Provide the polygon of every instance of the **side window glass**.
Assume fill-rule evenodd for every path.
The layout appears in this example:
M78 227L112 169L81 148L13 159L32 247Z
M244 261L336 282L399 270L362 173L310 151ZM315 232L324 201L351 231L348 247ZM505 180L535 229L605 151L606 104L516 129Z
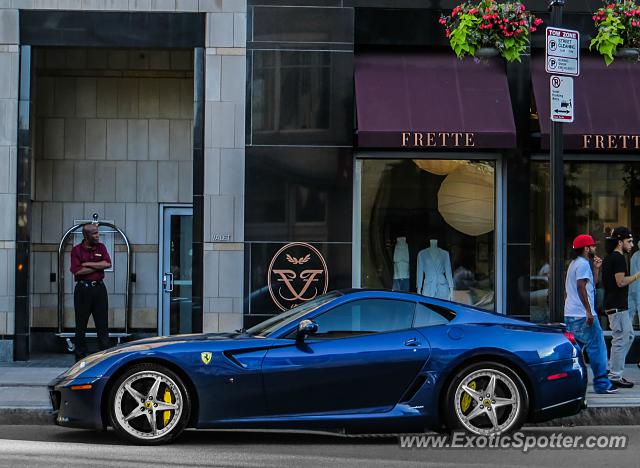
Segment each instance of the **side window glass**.
M455 313L447 309L431 305L426 305L422 303L418 303L416 307L415 316L414 327L421 327L441 325L447 323L455 317Z
M312 337L317 338L338 338L376 333L380 333L411 328L413 320L415 303L397 300L375 299L355 301L341 305L323 314L315 319L318 326L318 332Z

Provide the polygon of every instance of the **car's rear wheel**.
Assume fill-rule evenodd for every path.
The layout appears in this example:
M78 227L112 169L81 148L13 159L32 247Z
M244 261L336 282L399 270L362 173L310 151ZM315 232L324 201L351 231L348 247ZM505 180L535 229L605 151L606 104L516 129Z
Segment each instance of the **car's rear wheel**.
M155 445L169 442L181 434L189 420L191 406L188 392L180 377L166 367L151 363L143 363L132 366L120 375L112 387L109 399L111 424L120 437L138 444Z
M478 435L487 435L502 434L512 432L520 428L524 422L528 411L529 400L526 388L519 375L507 366L501 364L488 362L478 362L470 365L458 372L452 380L447 392L445 413L447 425L451 430L459 430Z

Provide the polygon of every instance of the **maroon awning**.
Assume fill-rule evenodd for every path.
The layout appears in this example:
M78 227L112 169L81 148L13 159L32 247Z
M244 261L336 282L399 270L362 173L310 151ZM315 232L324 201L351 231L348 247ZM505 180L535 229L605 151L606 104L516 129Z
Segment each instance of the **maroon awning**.
M637 86L640 81L640 68L637 63L632 63L617 58L608 68L600 56L582 56L580 67L580 76L574 78L574 122L563 124L565 149L596 151L607 150L638 151L640 147L640 91ZM532 59L532 77L535 100L539 118L541 133L541 145L543 149L549 149L550 117L550 98L549 94L550 76L545 70L544 56Z
M378 147L408 149L423 148L511 148L516 146L515 128L506 74L502 58L479 61L472 59L459 60L452 52L442 53L367 53L357 55L355 61L355 75L358 133L358 146L370 148Z

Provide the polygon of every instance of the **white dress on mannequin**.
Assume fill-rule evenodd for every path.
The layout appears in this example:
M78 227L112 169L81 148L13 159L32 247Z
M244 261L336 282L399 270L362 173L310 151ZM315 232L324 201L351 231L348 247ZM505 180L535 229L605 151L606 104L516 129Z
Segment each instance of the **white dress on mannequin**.
M451 299L453 288L453 280L449 253L441 248L437 247L437 240L431 239L429 247L419 252L417 260L417 292L425 296L433 297L443 299Z

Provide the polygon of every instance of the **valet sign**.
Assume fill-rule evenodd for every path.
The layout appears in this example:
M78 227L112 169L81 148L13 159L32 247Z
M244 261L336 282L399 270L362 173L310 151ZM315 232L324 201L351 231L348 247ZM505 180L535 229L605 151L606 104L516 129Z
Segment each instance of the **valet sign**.
M546 60L545 67L547 73L574 76L579 76L579 46L580 36L578 31L552 27L546 27L546 41L545 56Z

